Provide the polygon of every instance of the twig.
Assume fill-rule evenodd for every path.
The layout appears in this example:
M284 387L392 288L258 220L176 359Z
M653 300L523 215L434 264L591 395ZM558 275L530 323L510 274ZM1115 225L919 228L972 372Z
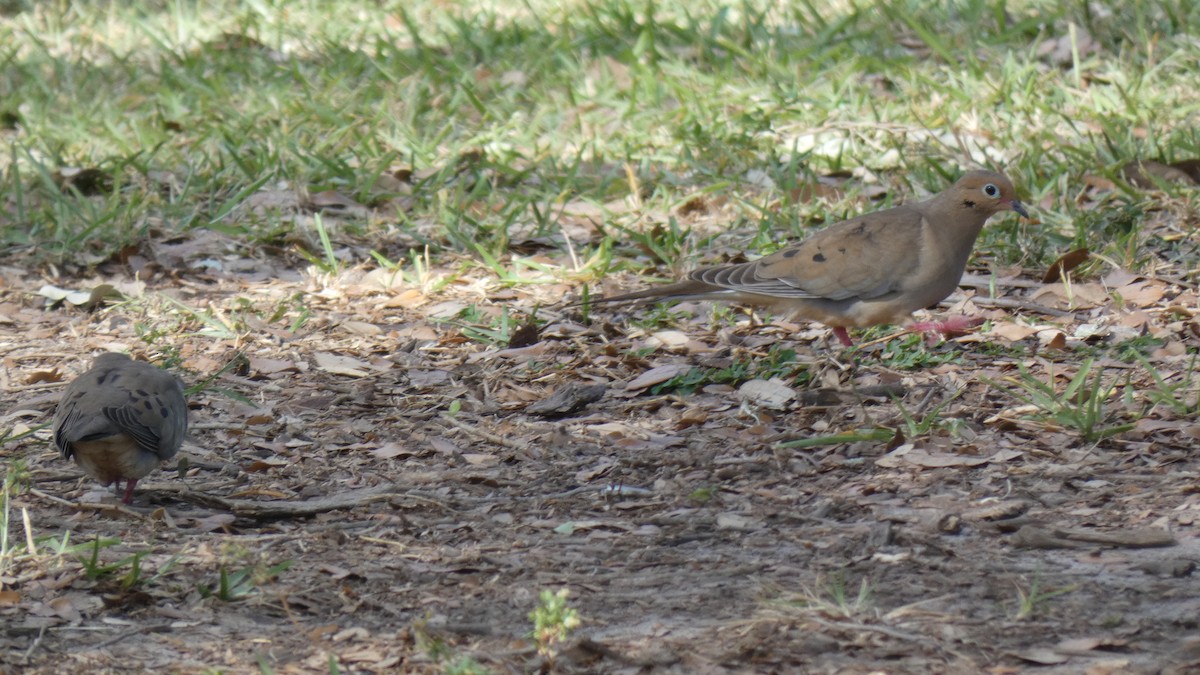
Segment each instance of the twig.
M144 520L146 516L121 504L87 503L75 502L52 495L35 488L30 488L28 492L42 498L70 508L118 513L139 519Z
M1053 317L1059 317L1074 316L1073 312L1060 310L1039 304L1012 298L986 298L977 296L970 299L972 303L978 306L1021 310L1027 312L1040 314Z
M287 518L309 516L336 510L348 509L371 503L405 495L392 485L384 485L349 492L330 497L299 501L286 501L282 500L266 501L229 499L201 492L182 490L176 493L180 499L205 506L226 510L238 517L253 519Z
M30 663L31 656L32 654L42 642L45 633L47 628L44 624L40 629L38 635L30 646L23 655L23 660L26 665Z
M885 626L866 624L853 624L826 620L817 616L807 616L806 619L830 628L854 631L865 631L877 633L907 641L929 644L941 649L940 645L935 641L927 637L902 631Z
M442 419L451 425L470 434L476 435L489 441L508 448L521 451L526 451L529 444L516 441L496 435L479 428L470 426L452 417L443 415Z
M101 650L111 646L130 637L146 633L157 633L168 632L172 629L170 624L160 624L158 625L140 627L129 630L103 641L98 644L91 647L91 649Z
M44 382L22 385L14 385L4 388L4 393L12 393L37 390L50 390L64 387L66 383L63 380L58 382Z

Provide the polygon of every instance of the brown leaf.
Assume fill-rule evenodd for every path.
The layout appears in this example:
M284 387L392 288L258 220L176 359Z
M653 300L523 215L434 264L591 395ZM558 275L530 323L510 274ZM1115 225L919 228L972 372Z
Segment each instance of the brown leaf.
M249 359L250 372L261 375L269 375L285 371L299 371L295 361L283 359L274 359L262 357L252 356Z
M1070 660L1069 656L1061 654L1049 648L1039 648L1026 649L1026 651L1015 654L1020 659L1041 665L1056 665L1064 663Z
M267 458L256 460L247 465L243 466L242 470L247 473L254 473L265 472L277 467L286 466L288 462L286 460L278 458Z
M1045 328L1045 326L1035 326L1017 323L1009 321L1000 321L994 323L987 335L1000 337L1011 342L1017 342L1037 333Z
M25 380L25 384L51 383L62 382L64 378L62 374L57 368L47 371L43 370L34 372L28 375Z
M692 197L687 200L676 209L676 212L679 217L684 217L695 214L703 214L709 211L709 202L703 194L699 194Z
M540 329L537 323L533 318L530 318L516 329L509 338L508 349L517 349L534 345L540 341Z
M202 532L209 532L224 528L233 524L237 517L230 513L219 513L203 518L195 520L195 530Z
M354 377L365 377L369 375L370 365L366 362L352 357L326 352L317 352L313 354L314 364L321 370L333 374Z
M1116 184L1111 180L1102 176L1091 174L1087 174L1082 178L1086 191L1099 192L1110 192L1116 189Z
M349 320L341 323L341 327L351 334L368 337L382 335L384 331L381 327L369 322L353 320Z
M671 364L653 368L644 372L626 384L626 390L633 390L642 389L668 381L680 374L689 370L690 366L682 364Z
M1177 162L1171 164L1171 167L1180 171L1188 175L1195 182L1200 183L1200 159L1190 159Z
M70 622L74 623L83 620L79 611L68 597L64 596L60 596L51 600L46 603L48 607L52 610L54 614Z
M328 190L311 194L302 204L307 208L314 211L356 211L365 212L366 208L353 199L335 190Z
M57 185L62 189L72 188L85 196L91 196L105 193L111 190L113 185L113 176L107 172L97 168L64 168L53 173L53 177Z
M1101 306L1108 304L1110 299L1106 289L1102 285L1095 283L1079 283L1069 285L1059 283L1049 284L1034 292L1030 299L1034 302L1056 308L1075 310Z
M1114 290L1114 294L1127 304L1137 307L1152 307L1165 295L1166 289L1162 283L1151 280L1147 280L1126 285Z
M558 388L552 396L527 406L525 412L546 417L558 417L573 414L583 409L588 405L601 399L608 387L604 384L583 385L576 383L572 383Z
M845 191L839 187L821 182L801 184L792 189L789 194L792 203L800 204L822 199L830 201L837 201L845 197Z
M1052 283L1059 280L1068 273L1090 258L1090 253L1088 248L1084 247L1069 252L1061 256L1053 263L1052 263L1043 276L1042 283Z
M1157 189L1161 183L1175 183L1193 185L1198 183L1188 173L1169 165L1150 160L1135 160L1128 163L1123 167L1121 172L1123 176L1130 184L1143 189Z
M412 450L396 442L389 442L384 445L371 451L372 456L382 459L389 459L404 456L411 456L415 454Z
M797 392L776 377L768 380L756 379L747 381L739 387L739 393L753 404L776 410L783 410L787 408L790 401L795 398Z

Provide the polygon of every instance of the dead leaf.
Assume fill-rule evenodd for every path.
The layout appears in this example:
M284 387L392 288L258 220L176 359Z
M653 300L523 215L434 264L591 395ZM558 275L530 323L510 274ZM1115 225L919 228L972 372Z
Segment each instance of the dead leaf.
M519 349L531 346L540 342L540 327L536 321L531 316L515 330L511 334L508 345L508 349Z
M683 364L670 364L653 368L644 372L626 384L626 390L638 390L668 381L682 373L687 372L691 367Z
M106 193L112 190L114 182L113 176L108 172L95 167L82 169L71 167L55 171L52 176L56 184L62 189L73 189L85 196L92 196Z
M251 372L262 375L270 375L286 371L298 372L299 368L294 361L283 359L274 359L262 357L255 357L253 356L248 359Z
M443 385L450 381L450 373L443 370L411 370L409 373L409 380L411 385L419 389L426 389Z
M351 320L341 322L341 327L350 333L366 337L382 335L384 330L380 327L370 322Z
M777 378L772 378L768 380L756 379L743 383L738 390L741 395L754 404L774 410L783 410L787 408L789 402L796 397L796 391Z
M382 446L371 451L372 456L382 459L390 459L402 456L411 456L414 454L412 450L396 442L389 442Z
M716 522L718 529L745 531L750 530L757 529L759 525L759 520L735 513L722 513L717 515Z
M383 301L381 306L385 308L392 308L415 309L425 304L429 301L427 296L417 289L407 289ZM397 280L397 285L402 284L402 278Z
M62 373L55 368L49 371L43 370L32 372L25 379L25 384L53 383L62 382L64 378Z
M218 513L207 517L198 519L194 521L194 529L200 532L210 532L222 529L234 523L236 518L233 514L227 513Z
M64 301L70 304L90 309L95 307L109 299L120 300L125 297L110 284L99 284L90 290L84 291L71 291L51 285L44 285L39 289L38 294L49 299L48 306L55 306Z
M1076 24L1070 24L1067 31L1057 37L1049 38L1037 45L1035 52L1037 57L1053 65L1061 68L1074 67L1077 59L1082 60L1100 51L1100 45L1090 34L1087 30Z
M314 364L321 370L333 374L355 377L366 377L370 374L367 362L352 357L325 352L317 352L313 354Z
M990 336L996 336L1012 342L1023 340L1033 335L1046 328L1046 326L1037 326L1017 323L1010 321L999 321L992 324L991 330L985 335Z
M69 598L65 596L61 596L48 601L46 604L57 616L71 623L76 623L82 620L82 615Z
M333 211L347 213L354 215L364 216L369 215L369 209L351 198L335 190L328 190L311 194L302 204L311 211Z
M1056 665L1064 663L1070 660L1070 657L1048 648L1034 648L1014 654L1019 658L1023 660L1042 665Z
M577 383L571 383L558 388L552 396L529 405L525 408L525 412L546 417L559 417L573 414L582 410L588 405L601 399L607 390L607 384L582 385Z
M1058 283L1046 285L1032 294L1030 300L1035 303L1042 304L1059 309L1078 310L1106 305L1110 300L1107 290L1101 285L1094 283Z
M1164 296L1166 292L1165 285L1160 282L1146 280L1125 285L1114 290L1113 294L1126 304L1138 307L1150 307L1156 305Z
M1048 331L1039 335L1039 340L1043 346L1050 349L1063 350L1067 348L1067 343L1066 336L1060 331ZM1047 336L1047 339L1043 339L1043 335Z
M904 444L875 461L877 465L887 468L895 468L904 464L908 464L925 468L968 467L984 465L992 461L990 457L973 456L944 453L932 453L920 448L916 448L911 444Z
M1142 189L1157 189L1161 183L1171 183L1193 185L1198 183L1187 172L1160 162L1148 160L1135 160L1127 163L1121 170L1122 176L1131 184Z
M1058 281L1071 271L1090 258L1090 253L1088 248L1084 247L1069 252L1061 256L1053 263L1050 266L1044 274L1042 280L1043 283L1052 283Z
M460 447L452 441L440 436L435 436L428 440L431 446L436 452L444 454L457 455L461 453Z
M1188 175L1195 182L1200 183L1200 159L1189 159L1172 163L1171 167L1180 171Z

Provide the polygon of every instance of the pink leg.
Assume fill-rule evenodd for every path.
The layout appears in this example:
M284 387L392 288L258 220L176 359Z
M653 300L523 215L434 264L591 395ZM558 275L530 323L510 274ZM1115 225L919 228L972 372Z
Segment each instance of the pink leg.
M845 327L837 326L832 328L834 334L844 347L848 347L853 346L853 342L849 336Z
M132 502L133 493L137 480L135 479L127 479L127 485L122 503L129 504ZM119 488L119 481L117 481L118 490Z
M936 333L946 336L962 332L981 325L985 320L980 317L973 317L959 316L949 318L944 321L916 322L908 325L908 329L913 332ZM933 338L935 339L933 335L928 335L927 340Z

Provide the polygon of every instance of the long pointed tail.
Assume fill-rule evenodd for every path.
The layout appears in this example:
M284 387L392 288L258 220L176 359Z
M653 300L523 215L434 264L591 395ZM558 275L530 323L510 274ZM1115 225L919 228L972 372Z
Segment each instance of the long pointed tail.
M654 287L628 293L612 296L590 298L587 303L596 304L603 304L629 302L672 301L714 299L720 299L732 293L730 290L695 280L688 280L677 283ZM581 305L583 301L576 301L564 307L573 307Z

